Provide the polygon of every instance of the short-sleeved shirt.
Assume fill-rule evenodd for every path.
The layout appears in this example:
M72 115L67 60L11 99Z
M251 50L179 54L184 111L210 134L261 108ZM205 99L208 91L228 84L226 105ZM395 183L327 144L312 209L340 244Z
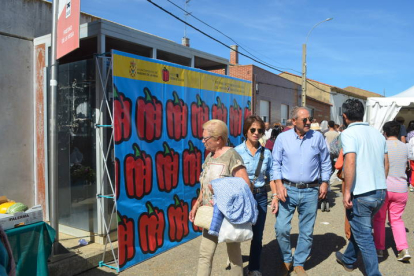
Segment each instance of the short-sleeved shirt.
M335 131L329 131L324 134L324 135L326 138L328 145L337 137L338 137L340 133L339 133Z
M405 126L402 124L400 124L400 133L398 139L401 140L401 137L405 136L403 137L407 136L407 132Z
M351 191L354 195L357 195L380 189L386 189L386 185L384 161L384 155L388 152L385 138L378 130L368 125L368 123L360 122L350 123L347 129L341 133L341 140L343 148L343 152L346 160L346 154L351 153L356 153L356 170L354 182Z
M241 166L245 167L242 157L232 148L230 148L224 153L220 156L216 158L212 158L212 153L209 153L204 162L202 166L202 171L200 177L201 188L203 192L203 205L213 206L210 202L212 199L212 194L208 186L212 180L219 178L227 177L231 177L234 169Z
M407 186L407 181L406 168L408 157L408 148L406 144L398 140L387 140L388 153L389 161L389 171L387 179L387 191L399 193L404 193L408 191Z

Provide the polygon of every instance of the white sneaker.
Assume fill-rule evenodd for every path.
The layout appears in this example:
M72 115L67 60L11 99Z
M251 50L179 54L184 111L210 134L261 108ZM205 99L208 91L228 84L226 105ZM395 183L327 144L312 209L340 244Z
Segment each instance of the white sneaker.
M398 252L397 260L400 261L404 262L409 260L410 258L411 260L411 257L408 251L408 249L404 249Z
M262 276L262 273L259 271L257 270L253 270L255 271L249 271L247 275L248 276Z

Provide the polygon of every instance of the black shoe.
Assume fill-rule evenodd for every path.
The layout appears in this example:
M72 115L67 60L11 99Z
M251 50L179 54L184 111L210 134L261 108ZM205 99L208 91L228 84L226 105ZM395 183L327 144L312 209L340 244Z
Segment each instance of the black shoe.
M339 251L335 253L336 259L337 262L343 266L346 271L350 272L354 270L354 268L352 264L351 265L349 264L344 263L342 259L343 258L343 254Z

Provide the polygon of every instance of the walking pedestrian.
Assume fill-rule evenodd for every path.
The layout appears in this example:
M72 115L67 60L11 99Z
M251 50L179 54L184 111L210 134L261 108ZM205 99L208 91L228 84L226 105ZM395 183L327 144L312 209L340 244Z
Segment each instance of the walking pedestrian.
M213 119L203 124L203 136L202 141L206 149L210 152L206 158L202 166L203 171L200 176L201 192L189 215L189 220L193 223L199 206L203 205L212 206L212 192L209 187L210 181L220 178L232 176L242 178L246 181L246 185L251 185L241 156L232 148L227 146L228 134L228 129L224 122L220 120ZM213 258L218 242L218 237L209 234L207 229L203 229L200 249L197 276L209 276L211 273ZM227 247L227 252L231 266L231 275L243 276L243 264L241 252L240 242L233 242L231 243L226 243Z
M235 149L243 159L249 179L253 186L253 196L257 203L258 211L258 217L256 223L252 228L253 232L253 238L251 242L250 249L248 271L249 269L248 276L261 276L260 267L263 233L265 225L267 210L267 190L266 183L271 177L272 160L271 151L261 146L259 140L263 135L265 127L265 124L259 116L252 115L246 118L243 129L243 133L246 139L242 144L238 145ZM271 183L273 193L276 193L276 188L274 182Z
M292 121L294 126L294 130L285 132L279 135L275 143L272 154L273 158L273 179L276 183L277 197L279 200L279 209L276 218L276 223L275 227L277 239L281 256L283 260L282 268L282 275L287 275L294 265L295 274L302 276L307 274L304 269L305 262L309 255L312 247L314 225L317 213L318 199L322 199L326 196L331 168L328 149L322 134L316 131L310 130L312 120L309 116L309 112L306 108L300 107L295 107L292 112ZM291 221L296 208L299 215L299 236L295 252L293 257L290 242ZM320 184L320 177L323 182Z
M390 170L386 181L387 185L387 189L385 203L374 217L374 239L378 257L383 257L385 248L385 221L388 212L388 219L391 225L394 239L398 253L397 261L408 261L411 257L408 251L408 246L405 227L402 215L405 209L408 197L407 179L406 170L409 152L408 154L408 146L397 139L400 132L400 125L396 122L391 121L384 124L383 129L385 135L387 139L387 144Z
M349 99L342 104L344 124L349 127L342 132L341 136L344 158L344 186L343 202L350 225L352 234L347 247L344 253L336 252L336 259L348 272L354 269L353 264L357 261L358 252L361 252L366 272L368 276L372 276L381 275L378 266L378 260L372 233L372 220L374 215L381 207L385 199L386 189L386 179L388 172L388 161L387 148L384 136L376 129L363 122L364 108L362 102L356 99Z

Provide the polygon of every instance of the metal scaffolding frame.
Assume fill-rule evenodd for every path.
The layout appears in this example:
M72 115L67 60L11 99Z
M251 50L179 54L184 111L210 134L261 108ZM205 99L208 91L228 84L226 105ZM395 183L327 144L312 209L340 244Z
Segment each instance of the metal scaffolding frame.
M97 178L98 184L97 201L100 224L105 235L104 250L102 259L99 263L99 267L105 266L114 269L119 272L118 254L116 254L111 236L111 225L116 217L117 212L115 183L111 177L110 171L108 167L108 161L114 153L114 136L113 127L114 123L113 108L110 104L110 100L112 96L112 84L108 89L108 84L112 78L112 56L106 56L111 53L103 53L95 56L98 83L97 88L96 100L99 107L95 121L96 135L97 161ZM105 258L107 246L109 246L114 260L105 264ZM109 207L109 201L113 200L113 206L109 214L105 214ZM111 128L110 135L104 129Z

